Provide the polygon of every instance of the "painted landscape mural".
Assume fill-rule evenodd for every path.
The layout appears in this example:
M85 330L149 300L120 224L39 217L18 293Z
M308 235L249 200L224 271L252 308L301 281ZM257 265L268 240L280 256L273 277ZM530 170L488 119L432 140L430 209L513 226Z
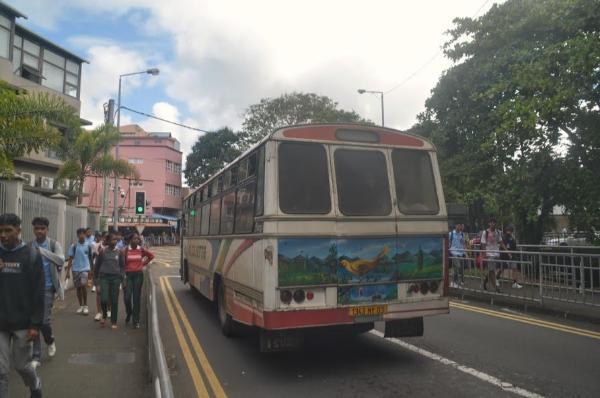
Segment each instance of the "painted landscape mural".
M443 242L441 237L391 237L389 238L354 238L350 239L308 238L280 239L278 245L278 253L279 286L334 284L340 285L388 282L393 283L376 286L347 287L338 289L338 302L343 303L354 303L370 301L383 301L397 298L395 282L420 279L441 279L443 270Z

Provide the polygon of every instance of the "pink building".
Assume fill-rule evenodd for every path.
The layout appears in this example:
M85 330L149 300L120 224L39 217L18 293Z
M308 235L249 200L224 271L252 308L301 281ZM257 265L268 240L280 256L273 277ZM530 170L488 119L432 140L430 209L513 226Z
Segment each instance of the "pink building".
M180 143L167 132L147 132L137 125L121 126L121 137L119 157L127 160L139 170L139 180L120 179L118 184L119 194L119 205L121 218L137 217L135 213L135 204L136 192L145 192L146 202L145 216L159 218L163 216L177 217L181 214L182 182L182 153L180 149ZM102 211L104 194L102 177L88 177L85 182L84 190L85 194L83 204L94 210ZM113 215L113 182L112 178L109 183L106 207L108 217Z

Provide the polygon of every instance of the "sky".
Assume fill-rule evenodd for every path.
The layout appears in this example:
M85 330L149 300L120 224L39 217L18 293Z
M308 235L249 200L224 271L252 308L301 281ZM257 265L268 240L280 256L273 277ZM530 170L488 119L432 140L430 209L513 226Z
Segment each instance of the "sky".
M312 92L330 97L346 110L354 110L363 117L378 123L381 119L380 101L377 95L356 93L359 88L385 92L385 126L400 129L411 127L443 71L452 65L440 52L454 18L480 16L494 4L495 0L424 0L418 1L382 0L296 0L218 0L4 0L29 17L19 23L89 61L82 69L81 117L97 124L103 121L103 104L117 96L119 75L155 67L161 69L158 76L142 75L123 78L122 105L209 131L228 126L235 130L241 127L245 108L267 97L275 97L295 91ZM181 142L184 159L201 133L177 127L123 110L121 124L137 123L149 131L170 131Z

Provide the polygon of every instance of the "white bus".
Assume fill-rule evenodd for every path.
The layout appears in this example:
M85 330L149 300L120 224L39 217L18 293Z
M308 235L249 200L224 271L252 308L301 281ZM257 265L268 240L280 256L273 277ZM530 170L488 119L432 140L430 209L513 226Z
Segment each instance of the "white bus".
M294 125L276 130L184 198L181 275L183 281L217 304L219 321L225 335L234 335L239 323L260 327L262 351L290 348L301 344L305 331L319 327L338 327L342 332L371 330L375 321L385 321L385 335L389 337L419 336L423 334L423 316L449 313L447 255L446 251L447 217L435 148L428 140L391 129L351 124Z

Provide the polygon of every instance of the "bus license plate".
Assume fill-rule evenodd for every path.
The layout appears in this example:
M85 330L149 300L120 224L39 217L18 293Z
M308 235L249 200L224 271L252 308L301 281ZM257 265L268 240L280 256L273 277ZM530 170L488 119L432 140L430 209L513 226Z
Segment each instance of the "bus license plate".
M372 316L384 314L387 310L387 305L372 305L374 306L352 307L349 310L349 315L353 317L362 316Z

